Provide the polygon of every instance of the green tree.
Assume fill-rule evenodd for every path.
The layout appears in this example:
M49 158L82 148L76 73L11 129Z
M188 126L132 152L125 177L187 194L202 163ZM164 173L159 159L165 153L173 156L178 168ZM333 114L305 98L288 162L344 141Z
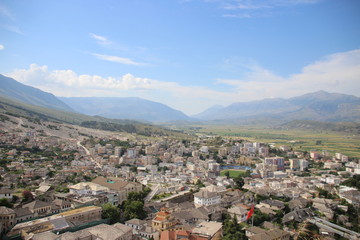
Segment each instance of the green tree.
M222 240L232 240L236 239L238 240L247 239L244 232L241 228L241 227L238 223L237 217L235 215L234 218L232 218L228 215L226 215L225 218L223 226L223 235Z
M115 206L110 203L105 203L107 204L102 205L102 218L106 219L110 219L110 224L112 224L120 221L120 210L119 208Z
M13 203L12 205L8 200L9 199L4 198L1 198L0 201L0 206L4 206L8 208L12 208L13 207Z
M341 183L341 185L349 186L350 187L354 187L358 189L359 191L360 189L360 175L358 174L356 175L355 175Z
M50 178L54 177L55 173L54 171L49 171L47 174L48 177Z
M245 184L243 178L240 176L236 177L234 180L235 184L235 188L238 189L242 189L242 188L244 185Z
M205 187L205 186L199 178L196 184L199 188Z
M255 210L253 216L253 221L255 226L259 226L261 224L265 221L269 221L270 220L270 216L267 214L262 213L260 210L256 209Z
M141 219L145 219L147 217L147 213L146 212L144 209L144 203L141 201L125 201L124 208L124 216L125 220L129 220L135 218Z

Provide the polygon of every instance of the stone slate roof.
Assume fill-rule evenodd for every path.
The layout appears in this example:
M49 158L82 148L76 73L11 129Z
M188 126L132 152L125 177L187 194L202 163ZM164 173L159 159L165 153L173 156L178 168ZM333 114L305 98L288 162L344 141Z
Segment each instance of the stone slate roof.
M314 216L314 215L313 211L309 208L305 208L301 209L295 210L291 212L290 212L284 216L282 222L285 223L292 221L301 222L302 222L306 219L310 217Z
M285 207L285 205L282 201L276 200L266 199L268 200L261 201L261 203L263 203L267 204L271 206L277 207L277 208L281 209Z
M0 215L15 214L15 211L13 209L5 207L6 206L0 206Z
M299 198L289 201L289 208L292 209L298 209L305 208L308 203L308 201L306 199L302 198Z
M271 230L264 230L264 232L262 233L256 234L250 237L249 238L249 239L254 240L270 240L281 239L286 236L290 234L282 230L278 229L273 229Z
M200 191L194 194L195 197L209 199L209 198L213 198L219 196L219 194L215 192L203 191L204 190Z
M12 192L13 191L7 188L0 188L0 194L11 194Z
M125 222L125 223L129 224L138 225L143 225L144 223L144 221L136 218L135 218L132 219Z
M34 201L23 205L23 208L27 208L31 210L32 210L45 207L49 207L50 206L51 208L51 204L46 202L36 200Z
M30 215L34 215L33 214L28 208L19 208L15 209L16 216L19 217Z

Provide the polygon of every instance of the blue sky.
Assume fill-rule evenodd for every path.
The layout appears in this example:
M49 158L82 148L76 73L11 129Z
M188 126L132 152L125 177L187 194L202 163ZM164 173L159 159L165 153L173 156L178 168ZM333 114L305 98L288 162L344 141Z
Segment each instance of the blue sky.
M286 98L320 90L360 95L360 1L356 0L159 0L152 1L146 0L64 0L60 1L46 0L0 0L0 73L14 78L19 81L52 93L58 96L100 96L139 97L164 103L188 114L198 113L213 105L227 105L235 102L277 97Z

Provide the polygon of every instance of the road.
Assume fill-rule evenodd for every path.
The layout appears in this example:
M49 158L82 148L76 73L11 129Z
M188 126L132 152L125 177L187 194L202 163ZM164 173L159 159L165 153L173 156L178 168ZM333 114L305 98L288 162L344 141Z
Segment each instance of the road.
M98 162L97 163L91 155L90 152L86 147L81 144L81 141L77 141L77 145L82 148L83 148L87 156L89 156L90 160L94 163L95 163L97 167L101 168L101 166Z

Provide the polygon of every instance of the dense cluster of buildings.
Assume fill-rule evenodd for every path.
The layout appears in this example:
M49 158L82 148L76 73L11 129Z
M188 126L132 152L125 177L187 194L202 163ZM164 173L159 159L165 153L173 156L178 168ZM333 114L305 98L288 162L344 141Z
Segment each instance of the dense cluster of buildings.
M188 140L167 137L159 138L125 138L121 136L92 137L75 134L71 138L55 137L45 131L4 131L0 133L0 156L4 163L0 167L1 184L0 191L0 199L6 199L0 209L0 232L9 237L20 237L24 239L112 239L120 240L141 239L171 240L182 239L202 240L207 239L220 239L223 234L223 215L236 216L237 222L246 225L246 236L250 239L281 239L286 240L295 235L293 222L300 224L319 215L328 221L335 221L342 226L352 228L354 224L347 213L350 204L358 208L360 204L360 192L355 188L341 186L342 182L352 176L360 173L360 164L339 153L332 157L327 151L311 151L308 155L285 146L278 146L276 153L271 151L274 147L267 144L236 139L203 136L196 139ZM122 224L118 223L110 225L102 219L102 204L109 203L115 206L121 205L127 198L130 192L141 192L146 185L152 191L146 196L144 208L149 216L145 219L130 219ZM223 173L224 169L231 171L242 171L244 175L244 185L239 187L234 179ZM256 226L252 226L248 216L252 208L255 208L255 214L266 215L266 219ZM28 189L32 197L25 199L22 189Z

